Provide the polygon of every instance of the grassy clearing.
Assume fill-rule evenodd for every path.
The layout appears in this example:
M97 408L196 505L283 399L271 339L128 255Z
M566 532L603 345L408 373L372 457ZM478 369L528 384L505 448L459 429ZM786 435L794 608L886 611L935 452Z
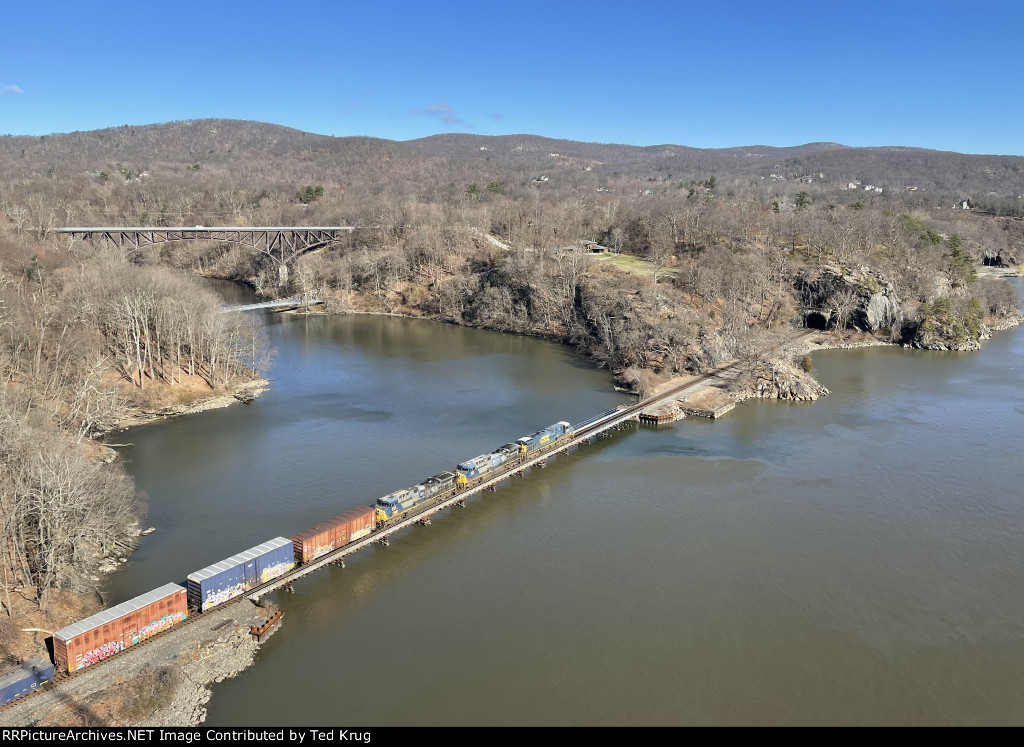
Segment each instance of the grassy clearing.
M597 259L605 263L611 264L630 273L644 275L653 275L653 265L647 260L638 256L625 254L613 255L608 254L606 255L598 255ZM659 276L674 274L678 273L678 269L665 267L659 270Z

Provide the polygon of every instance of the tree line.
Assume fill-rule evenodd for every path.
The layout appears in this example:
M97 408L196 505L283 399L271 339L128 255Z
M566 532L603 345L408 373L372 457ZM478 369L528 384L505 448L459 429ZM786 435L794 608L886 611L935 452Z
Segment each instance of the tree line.
M8 616L13 608L12 595L31 591L33 598L46 610L52 590L82 591L93 588L92 574L99 558L124 556L135 546L137 509L132 481L121 469L86 457L78 446L34 415L30 401L9 386L0 387L0 529L0 570L3 582L3 607Z
M118 464L100 464L88 444L90 438L108 431L130 412L175 404L226 390L238 379L256 375L268 361L270 350L264 330L257 316L222 312L220 300L200 279L168 267L141 264L123 252L102 250L79 255L53 249L48 262L33 261L0 268L0 542L0 570L3 580L3 606L10 615L12 593L20 589L45 606L52 590L81 590L92 587L93 570L104 558L124 556L134 544L138 513L131 479Z

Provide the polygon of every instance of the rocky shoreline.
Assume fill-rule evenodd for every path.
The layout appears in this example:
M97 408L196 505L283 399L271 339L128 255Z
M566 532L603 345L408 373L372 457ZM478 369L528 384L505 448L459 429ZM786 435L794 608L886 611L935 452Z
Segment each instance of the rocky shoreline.
M751 399L776 399L795 402L809 402L830 394L829 390L818 382L811 373L790 362L818 351L832 349L852 349L883 346L914 347L880 339L866 332L841 334L821 332L821 334L795 339L781 345L777 356L769 360L760 360L746 373L726 376L723 381L712 381L693 387L684 400L661 408L658 412L675 414L671 419L680 419L689 410L699 409L714 411ZM1006 330L1024 324L1024 313L1019 312L984 328L983 340L989 339L992 331ZM654 393L679 384L689 377L674 377L656 386ZM954 348L944 347L935 349L975 350L981 347L979 341L976 347L966 345ZM635 392L615 387L620 391Z
M255 614L243 621L229 619L223 628L218 628L223 622L206 626L208 631L218 633L216 638L211 637L190 642L189 646L178 656L176 664L180 672L170 703L139 723L143 725L172 727L181 726L198 726L204 722L207 714L206 706L212 695L211 686L233 677L250 667L254 662L259 645L250 633L250 626L264 618Z
M238 402L248 403L266 391L269 387L270 382L262 377L237 384L230 394L220 394L205 398L186 404L172 405L153 410L140 409L118 420L111 429L117 431L164 420L174 417L227 407Z
M200 616L162 634L144 645L127 649L102 665L83 671L57 688L48 689L0 710L0 727L38 726L58 727L75 726L144 726L167 727L197 726L206 719L206 706L212 694L211 686L234 676L251 666L255 658L259 645L250 633L250 626L259 624L271 613L270 608L256 607L244 600Z
M746 390L738 392L736 398L737 402L753 398L798 401L812 401L829 394L829 390L820 384L811 374L783 361L758 361L746 382Z
M1004 331L1024 324L1024 312L1019 310L1014 314L1010 315L1004 319L988 325L989 331Z

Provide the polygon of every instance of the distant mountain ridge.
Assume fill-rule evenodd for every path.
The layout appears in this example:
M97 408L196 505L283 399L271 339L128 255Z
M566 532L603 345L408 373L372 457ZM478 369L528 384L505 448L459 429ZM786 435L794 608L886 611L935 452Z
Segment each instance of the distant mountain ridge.
M304 161L363 175L366 163L388 163L406 175L437 168L439 159L461 162L465 168L483 168L487 162L504 162L523 172L583 170L642 178L681 180L707 177L765 179L807 176L837 184L858 180L898 188L915 187L945 192L995 194L1015 197L1024 192L1024 157L963 154L904 146L852 147L826 141L787 147L756 145L711 149L669 144L642 146L581 142L526 134L489 136L464 133L440 134L408 141L394 141L369 137L336 137L311 133L268 123L221 119L204 119L36 136L0 136L0 162L7 170L46 165L98 169L109 163L122 162L144 167L155 162L212 165L231 171L243 164ZM383 175L390 170L373 167Z

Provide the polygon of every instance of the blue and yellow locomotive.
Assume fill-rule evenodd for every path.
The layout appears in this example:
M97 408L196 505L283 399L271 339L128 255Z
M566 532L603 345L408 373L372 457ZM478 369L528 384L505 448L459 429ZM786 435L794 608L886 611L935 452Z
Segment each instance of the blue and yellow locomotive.
M375 505L377 526L382 526L398 518L405 518L411 510L430 500L440 500L453 493L458 492L481 480L508 463L521 461L529 455L541 450L562 439L571 436L573 432L570 423L561 421L540 431L500 447L493 452L478 456L457 465L455 472L444 472L429 478L420 484L394 492L377 500Z

